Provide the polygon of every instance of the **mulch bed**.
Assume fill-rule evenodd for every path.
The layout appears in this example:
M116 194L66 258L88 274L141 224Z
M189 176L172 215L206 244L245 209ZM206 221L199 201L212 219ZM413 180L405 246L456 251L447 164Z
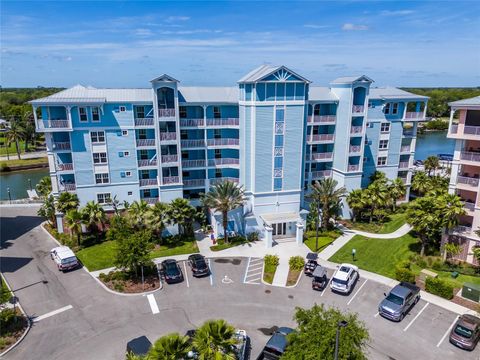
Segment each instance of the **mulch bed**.
M152 274L144 277L144 285L142 285L141 276L137 279L121 280L112 280L107 282L101 281L111 290L123 293L140 293L155 290L160 287L160 280L156 274Z
M296 284L300 275L301 275L302 271L303 270L295 270L289 269L289 271L287 279L287 286L292 286Z
M12 345L16 343L16 342L23 334L25 330L28 325L27 319L23 315L17 308L16 310L18 315L17 319L17 323L12 325L10 329L1 329L2 334L0 337L0 352L2 352L8 348ZM2 335L5 333L7 335Z

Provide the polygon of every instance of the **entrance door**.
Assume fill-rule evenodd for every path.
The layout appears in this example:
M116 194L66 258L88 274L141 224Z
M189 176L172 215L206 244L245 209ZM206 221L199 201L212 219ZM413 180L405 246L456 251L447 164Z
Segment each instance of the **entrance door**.
M282 236L286 235L286 223L278 223L276 224L272 224L273 229L272 234L274 236Z

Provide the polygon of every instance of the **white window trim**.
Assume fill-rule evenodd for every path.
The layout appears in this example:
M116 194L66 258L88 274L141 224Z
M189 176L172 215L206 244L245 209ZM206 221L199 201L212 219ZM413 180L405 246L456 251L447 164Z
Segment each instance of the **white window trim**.
M132 171L125 171L125 177L131 177L132 175Z
M80 106L79 105L78 110L79 122L83 123L87 123L88 121L88 112L86 107ZM82 120L81 117L80 109L84 109L85 111L85 115L87 119L86 120Z
M92 122L97 123L101 121L100 112L100 108L98 107L91 107L90 109L91 115L90 113ZM93 110L97 108L98 120L94 120Z
M128 130L122 130L122 136L128 136Z
M108 154L105 152L96 152L92 153L92 161L94 165L104 165L108 164ZM106 162L101 162L95 163L94 156L94 154L101 154L105 154L105 156ZM101 158L101 156L99 155L99 161Z
M130 155L130 151L123 151L124 158L125 157L129 157Z
M99 185L104 184L109 184L110 182L110 178L109 173L95 173L95 184ZM99 182L97 182L97 175L99 175L101 179L101 181ZM106 183L104 180L104 175L106 175Z
M385 139L380 139L379 142L379 150L388 150L389 146L389 140ZM382 142L386 142L386 147L383 147L381 146Z
M92 144L104 144L106 139L105 136L106 136L105 131L101 130L97 131L90 131L90 139ZM94 143L92 136L93 132L94 133L98 134L96 135L97 139L99 139L99 133L103 133L103 141L95 141Z
M110 202L100 202L99 199L99 195L103 195L104 199L106 194L107 195L108 195L109 200L111 201L112 197L110 192L106 192L108 193L96 193L97 202L101 205L105 205L109 203Z
M386 156L378 156L377 159L377 166L386 166L388 162L388 157ZM379 160L382 158L385 158L385 163L383 164L379 164Z
M394 115L398 114L398 107L399 103L392 103L391 112L392 115Z
M380 125L380 132L383 133L390 133L391 129L391 124L388 122L382 122ZM382 130L382 126L384 125L387 125L388 126L388 130Z

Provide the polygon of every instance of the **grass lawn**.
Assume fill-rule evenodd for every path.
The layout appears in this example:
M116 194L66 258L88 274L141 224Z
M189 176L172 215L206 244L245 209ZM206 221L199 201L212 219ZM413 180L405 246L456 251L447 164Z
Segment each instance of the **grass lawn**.
M3 168L5 164L8 167L20 166L25 165L46 164L48 164L48 158L46 157L35 158L27 159L23 159L19 160L15 158L16 159L10 160L1 161L0 164Z
M263 280L266 282L270 284L272 284L276 269L278 265L270 265L264 264L264 271Z
M234 247L240 245L250 242L245 238L243 237L236 237L232 238L229 238L229 242L227 245L222 238L217 240L217 244L210 247L211 251L219 251Z
M199 251L195 240L191 239L190 241L184 241L180 244L176 243L173 243L169 245L157 245L156 249L153 250L150 255L152 259L154 258L161 257L178 255L185 254L198 253Z
M385 234L391 233L395 231L405 224L406 213L398 213L389 216L390 220L382 224L377 223L373 222L372 223L364 222L357 222L353 223L347 220L347 227L358 230L372 233Z
M310 231L305 234L306 239L304 241L305 245L313 252L319 252L329 245L337 238L342 234L340 231L331 231L323 233L319 232L318 245L318 250L315 249L316 243L316 236L315 231Z

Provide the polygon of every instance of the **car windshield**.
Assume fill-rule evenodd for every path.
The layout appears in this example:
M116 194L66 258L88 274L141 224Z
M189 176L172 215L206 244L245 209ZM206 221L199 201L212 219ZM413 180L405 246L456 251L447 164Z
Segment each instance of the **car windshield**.
M206 264L204 260L202 259L196 259L194 262L195 267L199 268L203 268L206 267Z
M459 324L460 325L457 325L454 331L455 333L456 334L465 338L471 338L473 333L473 331Z
M350 271L350 268L346 266L341 266L339 270L339 271L347 273Z
M75 262L77 261L76 257L74 255L73 257L69 257L61 260L61 263L64 264Z
M348 281L347 280L343 280L335 278L331 281L337 284L346 285L348 284Z
M393 303L398 305L402 305L403 303L403 299L400 297L394 294L390 293L387 297L386 300Z
M165 266L165 270L168 272L175 272L177 271L177 267L176 263L172 262L170 262L163 265Z

